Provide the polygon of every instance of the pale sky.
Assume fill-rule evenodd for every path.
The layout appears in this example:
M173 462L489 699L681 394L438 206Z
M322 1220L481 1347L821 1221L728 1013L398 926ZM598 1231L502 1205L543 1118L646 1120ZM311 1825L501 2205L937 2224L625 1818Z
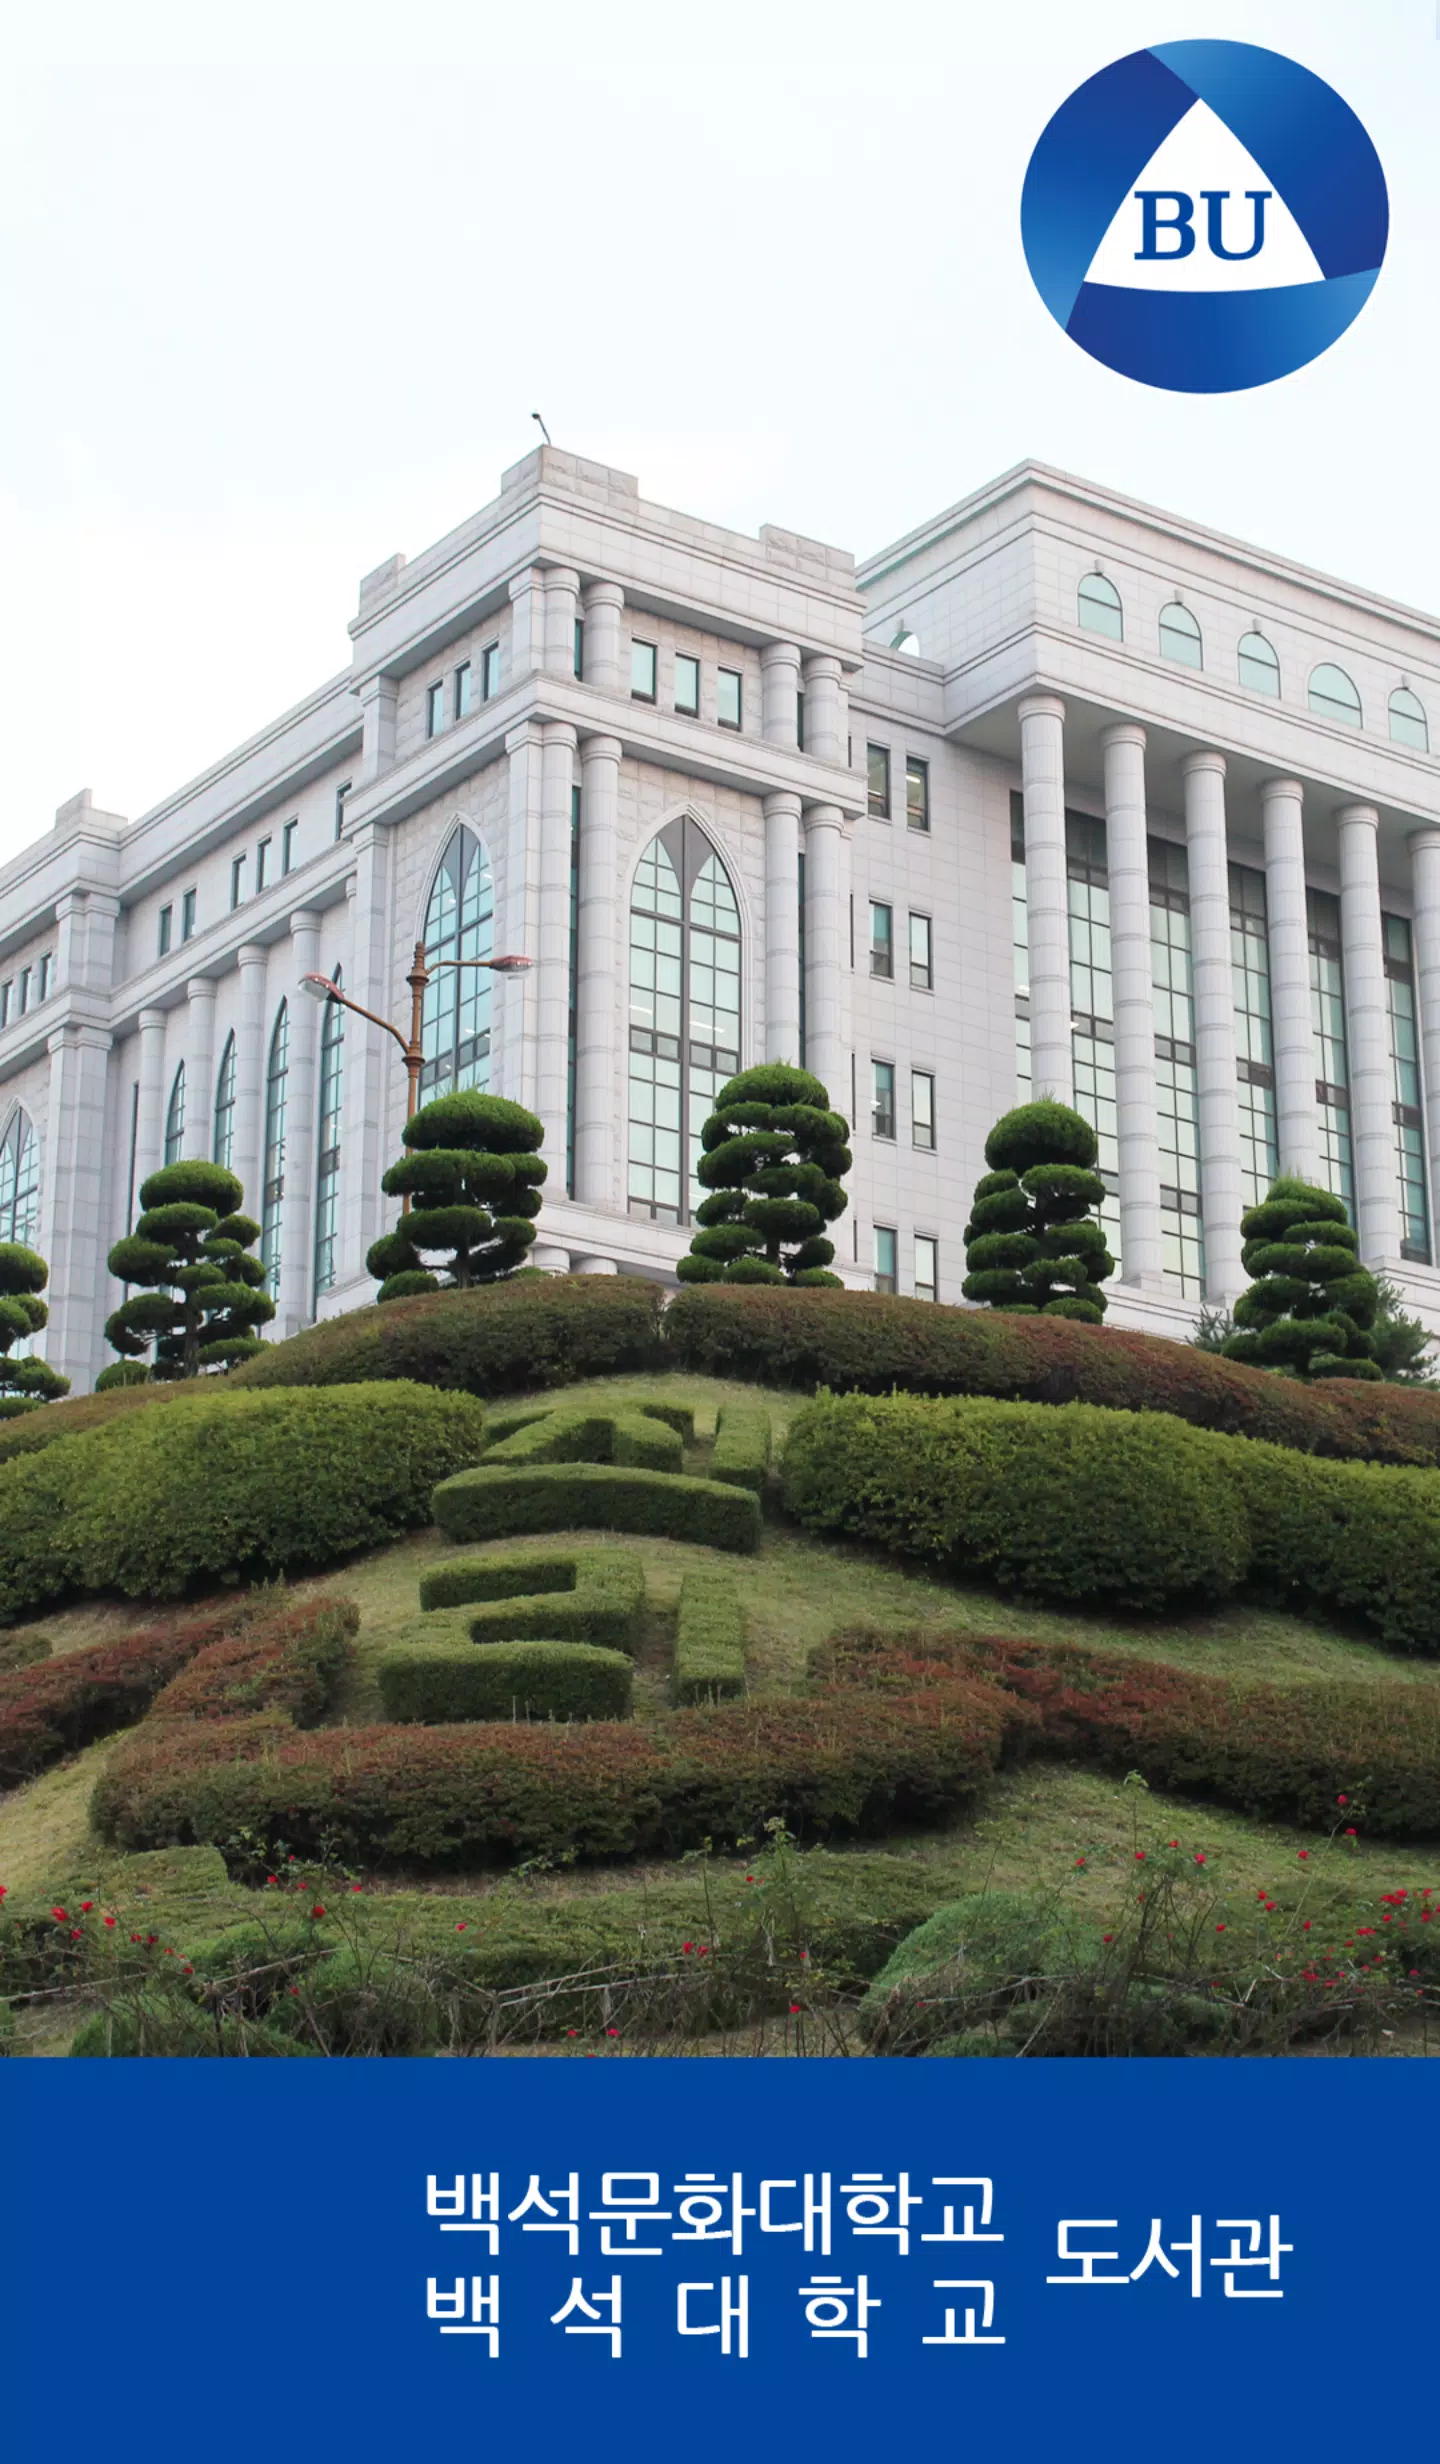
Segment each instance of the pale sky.
M646 496L751 533L767 519L867 554L1029 454L1440 612L1436 306L1440 240L1440 49L1434 0L1249 0L1245 7L912 0L547 1L522 11L466 0L417 16L373 0L250 0L243 14L182 0L68 0L62 23L0 0L8 73L0 110L0 536L6 760L0 780L0 859L39 834L79 788L134 818L347 662L358 577L397 549L411 555L495 495L501 470L533 447L537 406L558 445L636 473ZM1386 270L1361 318L1325 357L1280 384L1228 398L1162 395L1099 368L1061 334L1028 281L1017 214L1027 157L1051 112L1084 77L1140 44L1205 35L1269 44L1329 79L1364 120L1386 168L1393 218Z

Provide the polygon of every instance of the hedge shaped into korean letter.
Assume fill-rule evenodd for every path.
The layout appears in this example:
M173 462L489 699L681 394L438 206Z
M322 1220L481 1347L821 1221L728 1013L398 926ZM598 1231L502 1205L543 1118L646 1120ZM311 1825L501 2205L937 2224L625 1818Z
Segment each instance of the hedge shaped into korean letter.
M422 1611L469 1607L468 1634L474 1643L533 1638L572 1640L632 1654L637 1647L639 1619L645 1600L644 1566L639 1554L614 1548L589 1548L560 1553L529 1552L451 1559L429 1569L420 1580ZM407 1630L410 1640L424 1642L424 1617Z
M1359 1266L1357 1240L1340 1197L1300 1179L1283 1175L1273 1183L1264 1202L1242 1215L1242 1264L1255 1279L1234 1305L1235 1328L1223 1346L1226 1357L1306 1379L1343 1378L1382 1380L1371 1334L1381 1297L1374 1277Z
M758 1282L838 1286L841 1280L828 1271L836 1252L824 1229L842 1213L848 1201L840 1180L851 1164L848 1122L830 1107L829 1090L808 1072L774 1062L741 1073L722 1086L702 1131L698 1179L710 1193L697 1208L698 1231L676 1270L683 1281Z
M409 1195L412 1204L393 1231L371 1244L366 1269L381 1281L380 1302L443 1288L463 1289L511 1276L533 1243L547 1166L537 1151L544 1133L540 1119L519 1105L469 1088L442 1096L422 1108L405 1124L406 1155L383 1175L382 1186L389 1196ZM425 1263L436 1256L444 1260L438 1271Z
M433 1494L433 1519L452 1542L473 1542L563 1529L608 1529L678 1539L747 1552L758 1548L761 1530L760 1502L751 1492L718 1482L605 1463L576 1462L534 1465L483 1464L443 1481Z
M39 1296L49 1279L45 1259L22 1243L0 1243L0 1419L19 1415L69 1392L69 1379L36 1357L11 1358L13 1346L41 1331L49 1320L47 1306Z
M395 1721L434 1724L452 1722L625 1720L630 1716L634 1665L626 1654L586 1643L541 1637L493 1642L482 1650L462 1639L390 1651L382 1657L376 1674L387 1717Z
M274 1317L275 1304L264 1289L266 1266L251 1253L261 1227L239 1211L243 1195L239 1180L222 1166L194 1159L169 1165L145 1179L140 1194L142 1211L133 1233L113 1244L108 1257L109 1271L128 1285L144 1287L119 1305L106 1322L105 1337L126 1362L137 1361L153 1346L153 1376L165 1379L192 1379L204 1369L229 1368L265 1348L251 1330ZM126 1374L117 1363L115 1372L102 1372L100 1385L123 1382Z
M1004 1310L1101 1322L1107 1301L1101 1285L1115 1270L1103 1230L1092 1214L1105 1197L1105 1183L1094 1169L1098 1144L1093 1126L1069 1107L1047 1100L1024 1105L1003 1116L990 1133L984 1152L992 1170L977 1183L965 1232L968 1272L962 1288L966 1298Z

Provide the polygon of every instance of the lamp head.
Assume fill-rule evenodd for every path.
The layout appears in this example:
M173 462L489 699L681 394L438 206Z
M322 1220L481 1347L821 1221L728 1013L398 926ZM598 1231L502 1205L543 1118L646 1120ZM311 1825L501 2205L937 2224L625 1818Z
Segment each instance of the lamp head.
M300 980L300 989L316 1000L327 1001L338 993L338 987L329 979L318 973L305 973Z
M509 974L527 971L531 968L534 962L529 956L521 954L507 954L492 959L489 964L492 971Z

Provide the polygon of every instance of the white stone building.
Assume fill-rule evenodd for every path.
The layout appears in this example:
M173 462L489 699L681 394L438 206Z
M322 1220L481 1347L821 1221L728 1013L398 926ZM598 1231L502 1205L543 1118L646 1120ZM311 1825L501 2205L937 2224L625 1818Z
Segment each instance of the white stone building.
M364 1252L394 1215L379 1178L399 1149L406 1080L390 1038L297 992L315 969L404 1026L411 955L529 954L530 974L440 973L428 993L426 1089L485 1084L540 1113L551 1167L536 1262L668 1278L688 1239L693 1137L721 1078L762 1058L805 1059L856 1124L850 1210L836 1230L845 1278L958 1301L967 1207L991 1121L1033 1085L1079 1103L1100 1128L1117 1256L1112 1318L1185 1335L1201 1302L1241 1288L1239 1213L1279 1166L1325 1180L1350 1203L1364 1254L1440 1327L1432 1209L1440 1146L1440 715L1440 622L1057 472L1025 463L870 561L768 526L753 540L646 502L629 476L544 447L506 473L496 500L412 562L398 556L362 581L345 670L136 822L72 799L45 835L0 870L0 1236L37 1244L52 1266L46 1355L85 1389L106 1360L107 1247L134 1219L140 1182L167 1156L229 1159L264 1230L280 1335L371 1297Z

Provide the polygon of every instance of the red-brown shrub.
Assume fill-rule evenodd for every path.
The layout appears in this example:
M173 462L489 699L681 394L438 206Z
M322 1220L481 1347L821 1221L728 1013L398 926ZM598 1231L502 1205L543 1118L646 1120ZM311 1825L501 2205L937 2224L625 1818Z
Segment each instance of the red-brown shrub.
M162 1689L202 1651L244 1627L260 1611L259 1599L241 1597L218 1603L207 1612L149 1625L116 1642L30 1665L0 1679L0 1785L14 1786L54 1761L141 1717Z

